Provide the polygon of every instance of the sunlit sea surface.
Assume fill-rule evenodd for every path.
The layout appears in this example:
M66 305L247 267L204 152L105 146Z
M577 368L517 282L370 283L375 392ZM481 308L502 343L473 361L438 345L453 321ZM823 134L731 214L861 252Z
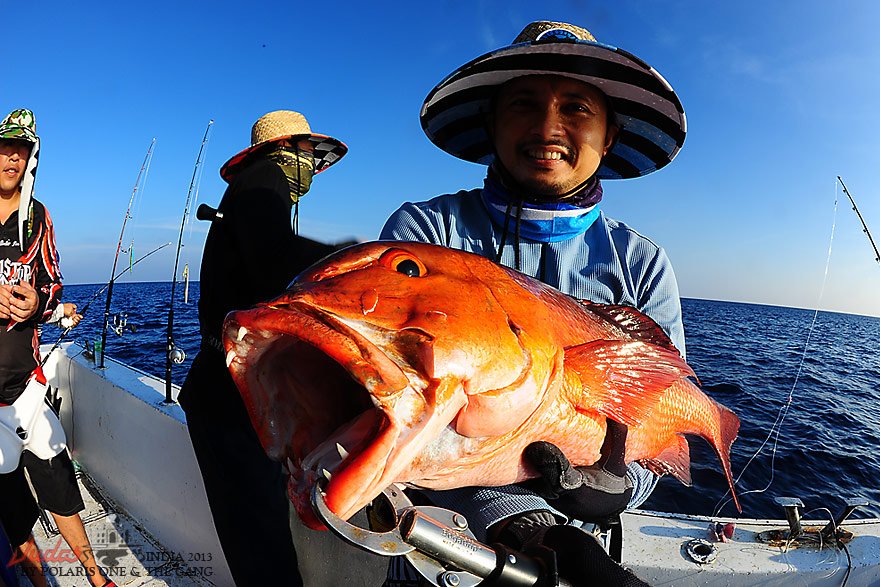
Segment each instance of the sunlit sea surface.
M773 499L780 496L799 497L808 511L826 507L836 514L846 498L860 496L873 503L864 513L880 517L880 330L879 318L780 307L690 299L683 300L688 360L705 386L722 386L710 395L734 411L743 422L731 456L745 517L784 518L783 512ZM164 378L170 282L115 284L111 315L125 313L136 331L107 335L107 355ZM685 487L672 477L664 477L644 508L662 511L710 515L721 505L724 516L736 512L724 496L727 485L718 461L709 445L697 437L690 441L693 487ZM197 311L198 282L189 285L189 304L184 303L184 285L179 282L175 295L174 340L186 353L186 360L172 369L172 381L181 384L199 346ZM95 295L102 285L77 285L64 288L64 299L83 306L92 300L82 324L71 333L80 344L99 337L106 295ZM46 326L42 342L54 342L61 329ZM776 421L778 436L770 434Z

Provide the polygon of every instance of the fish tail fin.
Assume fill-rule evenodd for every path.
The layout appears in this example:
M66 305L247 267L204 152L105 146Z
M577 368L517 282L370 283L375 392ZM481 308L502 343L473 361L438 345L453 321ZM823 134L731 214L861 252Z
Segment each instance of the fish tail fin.
M742 509L735 490L735 484L731 470L730 455L731 447L738 434L740 423L739 418L732 412L722 405L716 403L719 414L719 436L715 448L723 467L724 473L730 488L731 495L738 512L741 513Z

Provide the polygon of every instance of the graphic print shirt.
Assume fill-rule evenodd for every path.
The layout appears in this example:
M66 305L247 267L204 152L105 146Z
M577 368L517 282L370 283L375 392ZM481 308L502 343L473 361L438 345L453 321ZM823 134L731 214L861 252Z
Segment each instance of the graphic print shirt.
M38 291L38 309L33 317L22 323L0 319L0 403L9 404L20 395L29 376L39 363L39 340L36 326L50 316L60 300L62 288L58 257L52 221L46 208L36 200L32 200L25 224L26 243L23 252L19 241L18 212L13 212L6 221L0 224L0 284L15 285L27 281Z

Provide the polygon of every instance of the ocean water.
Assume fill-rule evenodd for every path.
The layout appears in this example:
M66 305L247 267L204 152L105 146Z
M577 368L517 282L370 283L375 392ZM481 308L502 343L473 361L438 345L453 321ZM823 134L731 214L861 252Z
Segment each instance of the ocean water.
M872 503L862 515L880 516L880 332L880 318L770 306L691 299L682 300L689 361L712 397L738 414L742 425L732 451L732 467L745 517L784 518L783 510L773 501L777 496L798 497L805 503L805 511L822 517L821 507L837 514L848 497L861 497ZM164 378L170 282L115 284L111 315L125 313L136 332L108 333L106 354ZM690 438L693 486L686 487L670 476L664 477L644 508L662 511L711 515L720 510L723 515L735 515L735 508L724 495L728 487L718 460L708 443L698 438ZM176 344L186 352L186 360L172 369L172 381L181 384L199 345L197 311L198 283L190 283L189 304L184 303L183 283L176 286L174 336ZM101 285L65 286L64 299L82 307L93 299L81 324L70 334L82 345L99 337L106 295L95 296ZM61 332L57 327L45 327L42 342L54 342Z
M682 300L688 359L704 386L720 385L722 389L709 394L730 409L741 419L740 433L732 448L732 467L745 516L785 518L775 497L798 497L804 502L806 512L828 507L835 515L849 497L863 497L872 504L863 513L880 517L880 354L880 318L752 304L687 299ZM664 477L644 508L698 514L714 513L728 487L712 448L700 438L690 441L693 487L685 487L672 477ZM733 505L727 502L722 513L735 515Z
M115 316L125 316L129 327L120 336L108 330L105 354L161 378L165 377L165 356L171 282L121 282L115 284L112 296L111 319ZM184 351L186 357L183 363L172 366L172 381L179 385L183 383L187 372L199 348L200 341L197 308L199 286L198 282L189 284L188 304L184 298L185 286L181 281L175 288L175 298L173 332L175 345ZM101 339L101 329L106 303L106 292L104 284L92 285L65 285L63 293L63 301L76 303L80 311L88 304L81 323L71 331L66 340L73 340L83 345ZM62 332L60 328L46 326L42 334L41 343L54 343Z

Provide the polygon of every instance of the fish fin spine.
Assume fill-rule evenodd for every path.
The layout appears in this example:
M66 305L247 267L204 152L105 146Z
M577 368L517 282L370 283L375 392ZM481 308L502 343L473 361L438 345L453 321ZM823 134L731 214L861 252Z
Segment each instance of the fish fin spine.
M592 312L618 328L631 338L655 345L680 354L671 339L653 319L633 307L621 305L606 305L578 299L578 303Z

